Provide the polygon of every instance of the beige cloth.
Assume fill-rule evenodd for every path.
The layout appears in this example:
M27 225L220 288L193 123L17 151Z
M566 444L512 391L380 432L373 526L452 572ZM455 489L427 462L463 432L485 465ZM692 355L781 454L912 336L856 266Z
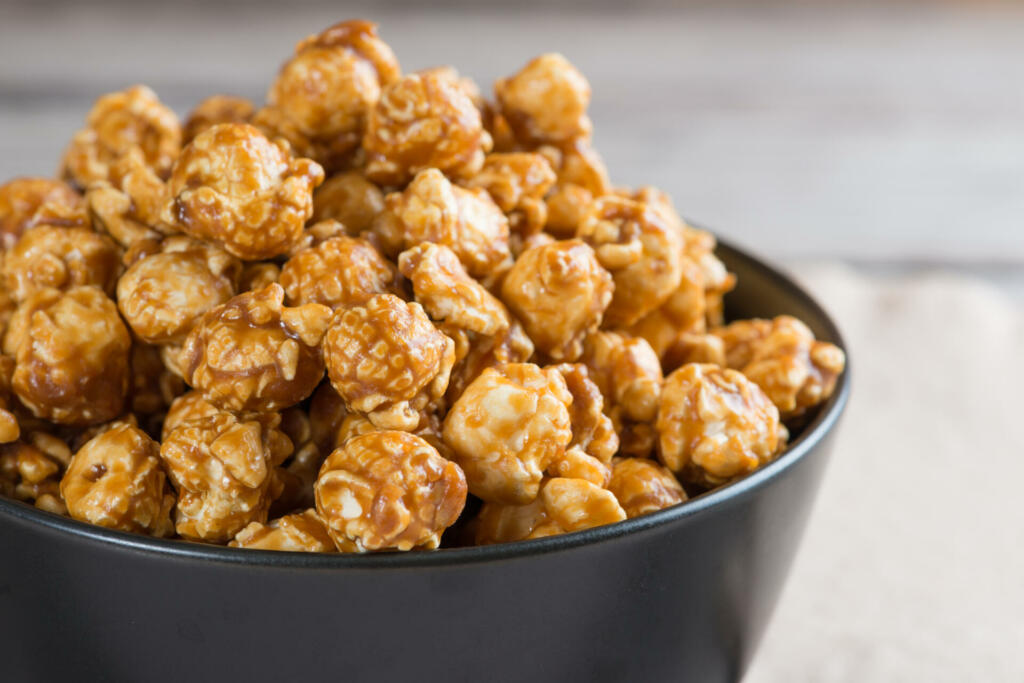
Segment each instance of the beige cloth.
M772 623L746 679L747 683L813 683L1024 681L1024 313L1018 304L988 284L946 273L884 278L866 276L846 267L796 265L792 268L836 317L850 347L854 381L852 399L801 550Z

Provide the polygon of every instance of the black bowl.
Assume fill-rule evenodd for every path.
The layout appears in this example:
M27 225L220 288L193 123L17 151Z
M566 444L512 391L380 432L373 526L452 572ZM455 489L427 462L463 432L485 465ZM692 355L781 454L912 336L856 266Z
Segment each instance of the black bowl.
M404 554L322 555L234 549L155 539L97 528L0 497L0 678L6 681L323 681L732 681L741 678L766 627L803 531L850 390L848 369L831 399L820 408L781 458L747 477L676 507L606 527L520 543ZM717 253L740 279L738 289L727 298L730 318L792 314L805 321L819 338L843 345L839 332L823 310L794 283L769 266L733 247L721 245Z

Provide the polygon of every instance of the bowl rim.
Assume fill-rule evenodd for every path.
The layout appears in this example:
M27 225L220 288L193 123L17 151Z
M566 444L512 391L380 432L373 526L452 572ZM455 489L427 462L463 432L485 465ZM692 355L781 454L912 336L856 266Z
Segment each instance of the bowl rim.
M457 566L523 558L603 543L700 515L709 509L716 509L754 492L781 475L809 454L837 424L848 402L851 382L849 351L835 322L817 301L780 268L724 240L718 240L717 250L729 252L794 297L813 312L823 325L832 341L846 351L847 363L833 394L780 457L745 477L695 497L682 504L612 524L550 537L500 544L443 549L427 552L350 554L346 553L312 553L226 547L179 540L158 538L105 528L44 511L23 502L0 496L0 524L7 518L13 518L94 544L108 546L110 550L148 554L173 559L280 569L403 569L432 566Z

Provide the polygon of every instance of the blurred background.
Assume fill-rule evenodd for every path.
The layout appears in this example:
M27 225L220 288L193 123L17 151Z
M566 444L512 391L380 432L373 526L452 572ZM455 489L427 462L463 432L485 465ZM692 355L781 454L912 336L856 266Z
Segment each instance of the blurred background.
M670 192L683 215L786 266L822 297L847 333L856 387L844 434L790 583L748 681L1024 681L1024 516L1017 489L1024 478L1021 388L1024 374L1024 5L1015 3L716 2L392 2L35 2L4 0L0 8L0 182L19 174L52 174L65 144L99 94L142 81L182 115L209 93L228 92L259 100L296 41L346 17L375 19L406 70L451 63L488 91L494 78L512 73L538 52L561 51L587 75L592 85L595 141L617 184L654 184Z

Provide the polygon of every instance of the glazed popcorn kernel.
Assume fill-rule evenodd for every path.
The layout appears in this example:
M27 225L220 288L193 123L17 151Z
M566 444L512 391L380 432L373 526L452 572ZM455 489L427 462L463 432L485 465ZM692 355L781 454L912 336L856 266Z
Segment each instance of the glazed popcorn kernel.
M663 365L670 371L688 363L707 363L725 366L725 347L721 338L713 334L689 332L682 332L675 339L666 351L663 357Z
M629 332L648 341L658 357L664 359L666 354L676 343L680 335L688 333L703 333L706 328L707 302L704 273L700 264L684 255L681 259L681 277L679 285L668 297L663 304L628 327Z
M399 77L399 65L390 48L377 37L375 24L363 21L348 21L335 25L318 35L308 37L297 45L294 56L285 63L271 86L267 96L268 105L281 113L301 136L313 144L317 161L330 168L337 168L344 165L348 153L358 146L366 126L368 114L381 97L381 89Z
M175 398L171 403L164 419L161 438L165 440L172 430L183 423L212 416L225 411L206 400L201 392L195 390L191 390Z
M580 240L566 240L539 246L525 251L515 263L503 282L501 293L503 301L522 322L538 350L557 360L575 360L581 354L584 337L597 329L613 297L613 277L601 266L593 249Z
M118 308L137 337L150 344L181 343L205 312L228 301L235 293L235 283L241 270L241 264L233 257L216 247L186 238L179 237L166 240L162 246L162 252L147 256L135 262L118 281L117 288Z
M556 369L542 369L533 364L521 363L485 369L465 390L447 414L443 427L443 440L453 451L453 458L464 470L472 494L486 501L513 504L526 504L537 496L543 474L553 460L561 456L572 440L571 418L567 407L573 399L562 376Z
M336 547L323 522L313 508L303 512L287 515L264 524L259 522L253 522L241 530L228 545L232 547L250 548L281 551L322 553L335 552Z
M738 371L705 364L689 364L678 369L666 378L660 401L656 426L658 433L658 453L661 461L676 475L687 481L703 485L715 486L756 469L774 458L779 451L780 427L778 410L761 389Z
M324 366L320 344L331 318L330 309L317 303L290 308L283 305L284 291L280 285L272 284L261 290L246 292L207 312L188 335L182 348L179 361L185 381L203 393L205 399L223 409L237 411L264 411L279 410L295 404L309 396L323 378Z
M591 98L591 88L585 77L563 55L552 53L539 56L528 63L520 72L509 78L499 80L495 85L495 91L501 111L519 141L528 144L560 143L591 134L592 125L586 113Z
M21 304L13 317L4 341L4 352L15 357L16 365L12 380L12 387L19 400L33 415L59 424L86 425L105 422L115 418L122 412L130 378L129 355L132 340L118 314L116 306L98 287L82 286L63 292L52 289L40 290Z
M555 183L556 177L549 161L543 155L531 153L496 153L487 155L480 171L464 183L465 187L485 189L499 208L509 216L510 229L524 236L535 234L544 228L548 215L547 205L543 198Z
M31 503L40 509L63 515L68 514L59 489L60 478L72 455L66 444L54 437L39 439L36 433L29 433L25 439L0 445L0 492L21 501ZM41 437L50 437L43 433Z
M652 422L656 416L663 378L660 364L653 350L644 339L613 332L597 332L587 337L580 362L587 366L590 378L596 383L605 399L606 409L620 413L626 419L642 422Z
M425 243L401 253L398 262L400 271L411 282L416 299L434 319L477 334L492 336L507 330L510 324L509 315L503 304L478 282L468 275L454 252L446 246L429 243Z
M593 202L582 219L576 234L594 247L599 263L612 273L615 283L615 293L605 315L605 324L610 327L629 326L662 305L679 285L682 275L682 238L678 230L666 223L661 214L644 204L613 196L598 199Z
M364 414L379 428L413 430L420 421L420 411L444 395L454 361L454 343L433 325L419 304L406 302L389 293L373 296L366 304L339 310L324 338L323 349L329 377L333 386L350 410Z
M275 468L292 453L292 443L278 428L280 417L277 413L264 413L245 418L223 411L212 415L184 421L166 433L159 453L178 495L175 511L175 527L178 534L186 538L214 543L226 543L250 522L265 522L271 502L282 492Z
M166 178L180 150L182 139L180 124L174 112L161 103L154 92L145 86L134 86L125 90L104 95L97 100L87 117L86 126L75 134L63 159L64 173L80 187L84 188L95 182L109 180L111 166L132 149L139 148L146 163L158 176Z
M272 262L250 262L243 265L239 280L238 292L261 290L272 284L279 283L280 279L281 269L278 265Z
M393 292L397 290L397 271L392 263L383 257L371 243L366 240L343 235L328 239L314 246L301 250L287 261L281 269L280 282L290 302L298 305L312 303L322 304L334 308L363 304L376 294Z
M134 343L131 348L130 363L129 408L132 414L142 418L150 417L154 420L161 420L173 401L185 391L184 383L180 377L167 369L161 359L159 347L141 343ZM156 425L153 421L143 420L143 426L148 430L151 425Z
M845 366L845 355L842 350L830 343L816 341L810 329L800 321L790 316L779 316L772 320L737 321L713 333L725 346L725 354L729 367L737 369L761 387L778 408L783 418L793 417L824 401L832 394L837 380Z
M269 259L286 253L302 237L303 225L312 214L312 190L323 181L323 169L309 159L293 159L285 144L272 142L255 128L245 124L218 124L198 135L183 151L174 165L168 185L170 200L164 208L163 218L191 236L216 243L234 255L247 260Z
M611 475L611 467L597 458L588 454L580 446L570 446L562 455L553 460L546 470L547 476L578 479L584 480L603 488L609 483Z
M456 341L456 355L457 361L452 371L445 398L449 405L453 404L472 381L476 379L485 368L498 366L507 363L524 363L534 356L534 344L517 320L512 319L508 329L493 336L480 336L462 329L443 325L443 331Z
M358 172L346 172L329 177L313 194L314 209L312 221L335 220L342 224L349 235L357 236L372 226L373 220L384 210L384 196L381 190Z
M242 97L227 95L214 95L203 100L190 112L186 119L183 129L183 144L187 144L204 131L216 125L226 123L248 123L254 113L254 106L250 101Z
M312 396L308 410L312 440L321 452L328 453L337 446L336 435L345 418L349 414L343 399L334 389L329 380L321 383Z
M392 549L406 551L416 548L432 549L439 546L442 532L456 521L465 506L467 491L465 478L458 465L444 458L425 440L409 433L397 431L376 431L357 436L347 441L326 459L316 483L316 508L338 548L346 552L362 552Z
M626 458L614 458L612 465L611 480L607 487L614 495L626 513L628 518L633 518L687 501L687 495L673 474L666 468L654 461L644 458Z
M83 198L64 182L45 178L25 177L12 180L0 186L0 253L12 248L24 232L38 225L48 225L64 227L88 227L89 222Z
M485 153L491 148L491 138L483 128L480 113L467 93L450 72L443 70L430 70L403 76L383 89L379 100L370 112L366 130L362 143L367 156L366 176L376 183L392 186L402 185L422 170L434 168L453 178L472 176L482 167Z
M375 222L374 231L390 255L395 256L400 252L426 242L441 244L453 250L471 276L482 278L506 268L510 260L508 220L483 189L469 190L453 185L437 168L420 172L403 192L390 194L385 199L385 209Z
M159 445L138 428L125 423L118 423L87 442L74 456L60 483L61 493L73 518L110 528L167 537L174 530L169 514L176 500L167 483L159 453Z
M587 367L581 363L557 365L553 367L562 375L572 399L569 409L570 419L573 435L570 447L576 447L605 464L610 463L619 446L619 442L611 421L603 411L604 401L601 391L591 379Z
M4 256L2 270L7 289L15 301L23 301L35 292L45 288L66 289L82 285L94 285L112 295L121 268L119 248L108 238L83 227L57 227L48 225L37 227L25 233Z

